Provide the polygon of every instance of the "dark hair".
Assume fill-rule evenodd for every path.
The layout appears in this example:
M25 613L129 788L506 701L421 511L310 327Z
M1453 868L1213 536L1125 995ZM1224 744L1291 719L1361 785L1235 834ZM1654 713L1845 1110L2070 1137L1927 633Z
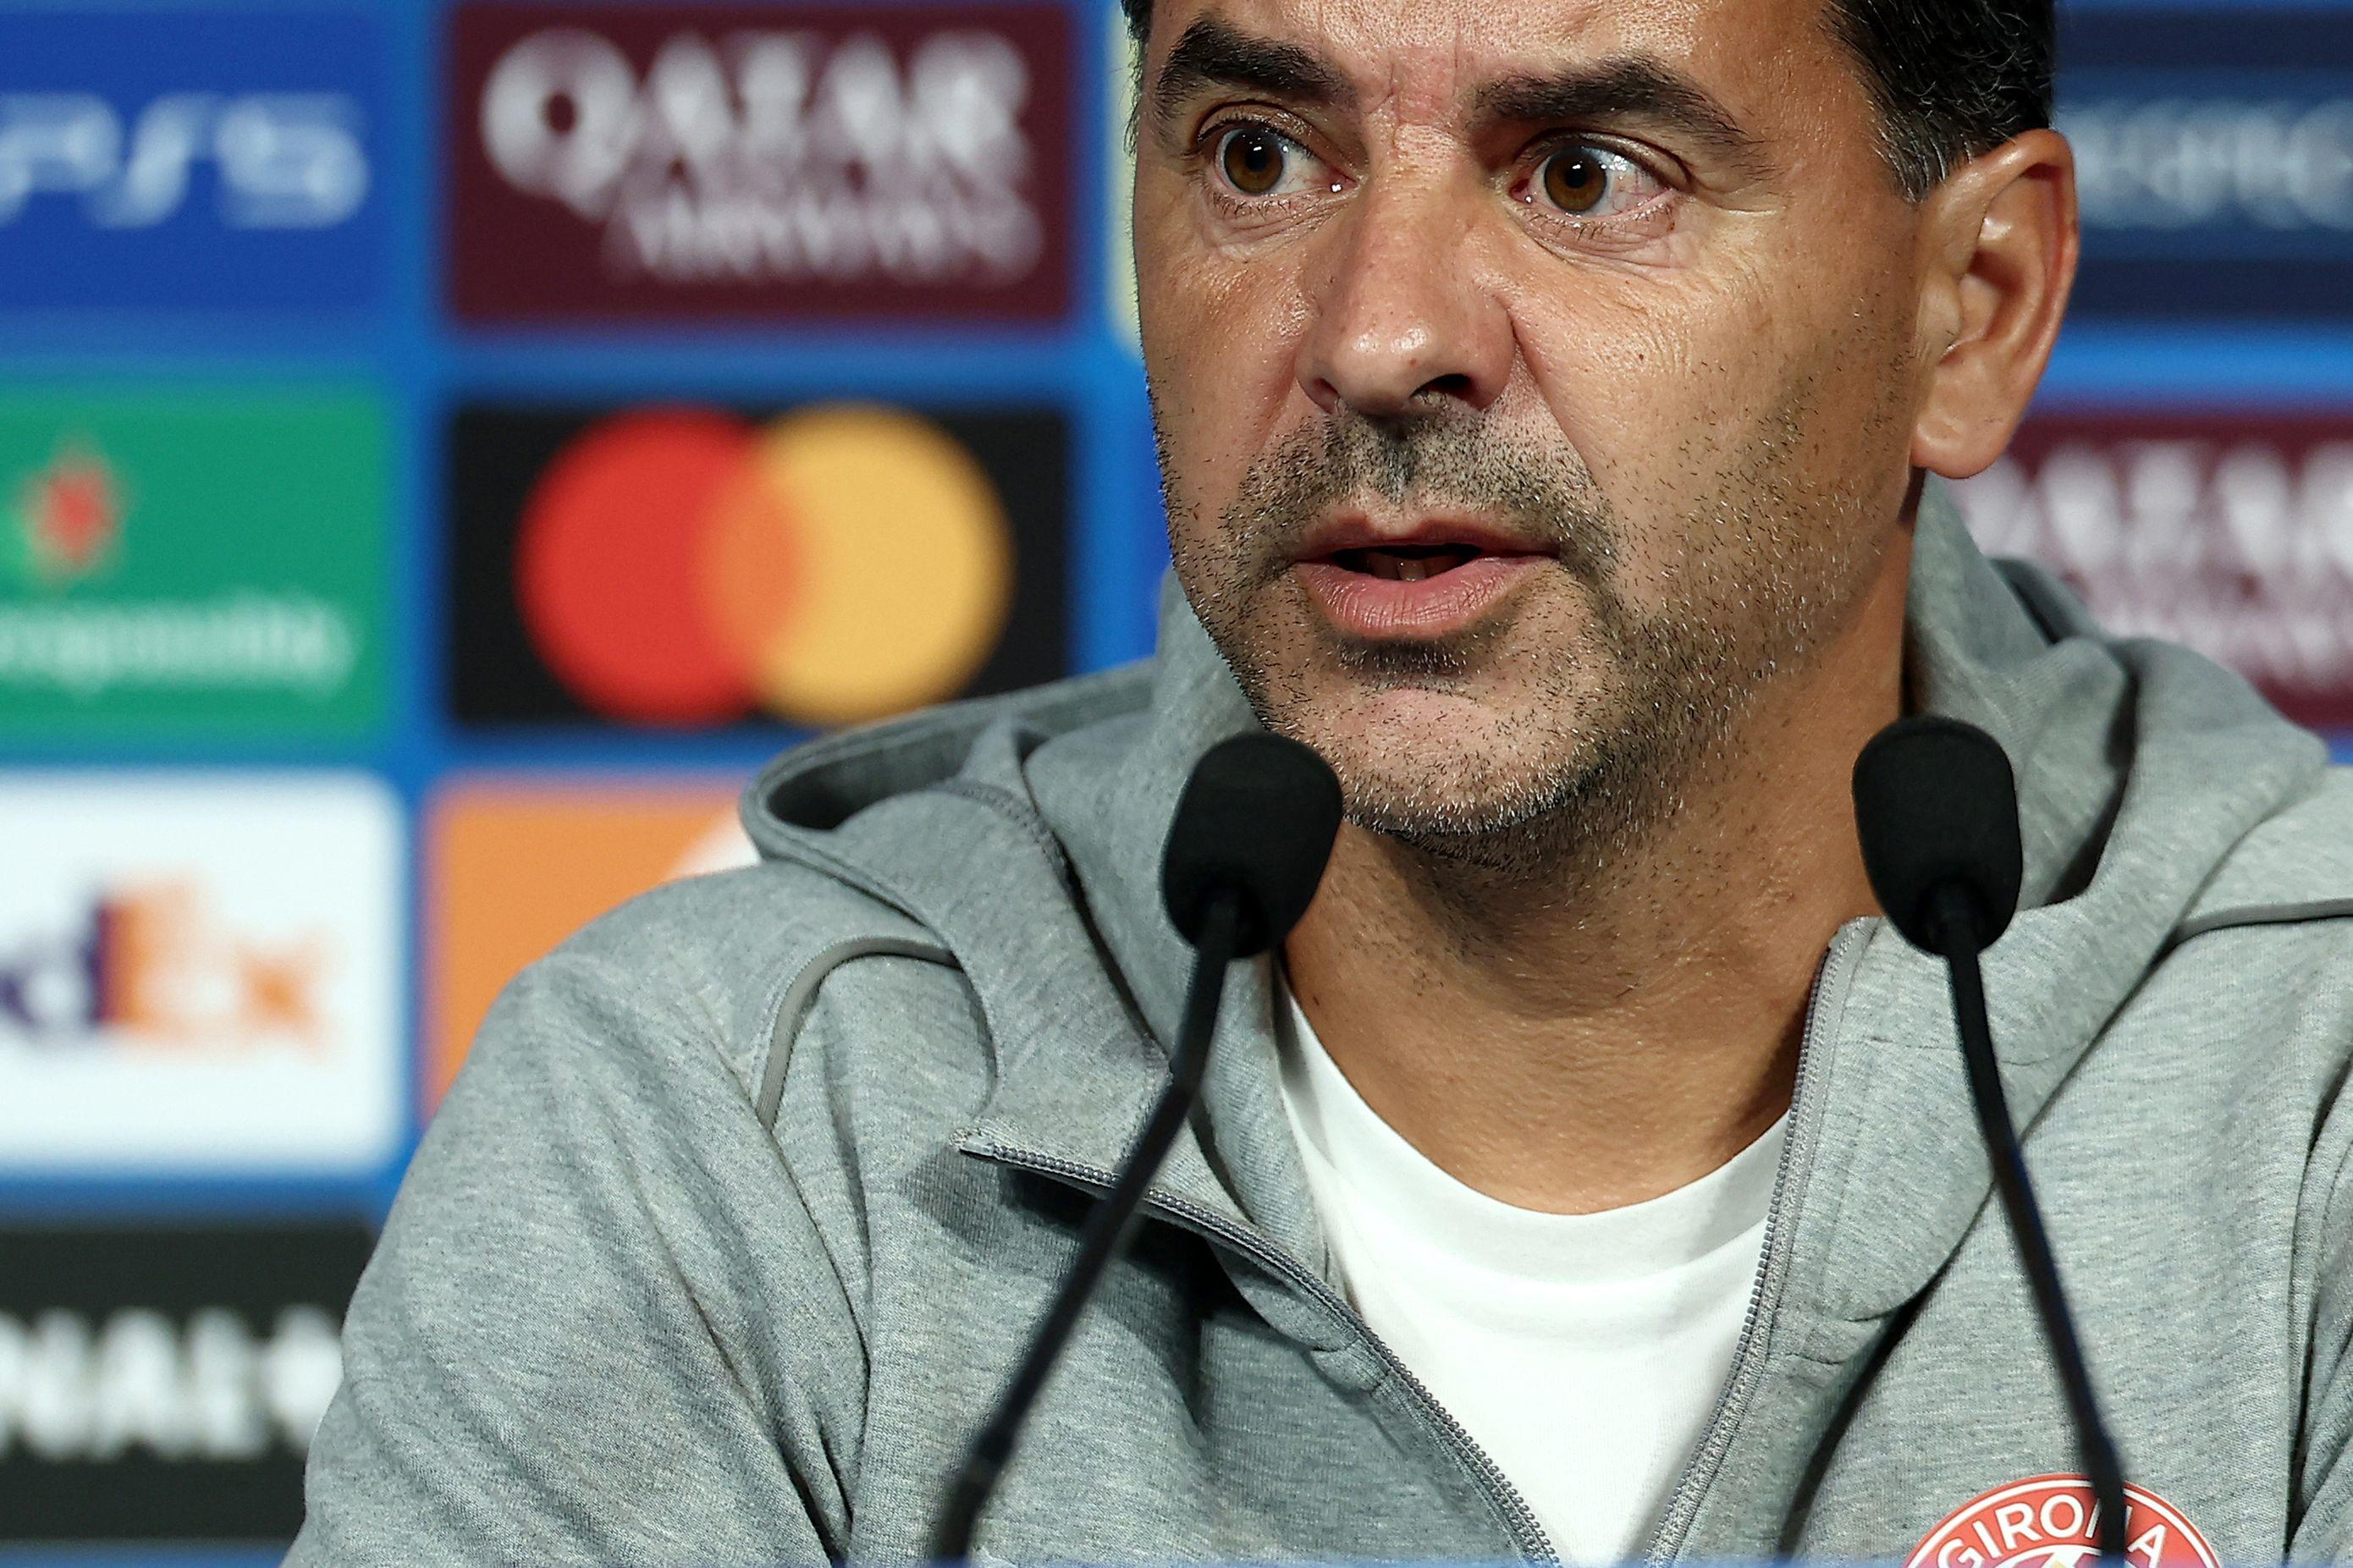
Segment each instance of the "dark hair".
M2054 0L1828 0L1827 19L1858 62L1881 116L1883 150L1900 187L1915 200L1927 195L1961 162L2052 121L2055 47Z
M1915 200L1927 195L1960 163L2031 129L2051 124L2055 47L2054 0L1826 0L1825 22L1856 59L1881 118L1883 155L1900 189ZM1128 27L1140 45L1149 29L1153 0L1121 0Z

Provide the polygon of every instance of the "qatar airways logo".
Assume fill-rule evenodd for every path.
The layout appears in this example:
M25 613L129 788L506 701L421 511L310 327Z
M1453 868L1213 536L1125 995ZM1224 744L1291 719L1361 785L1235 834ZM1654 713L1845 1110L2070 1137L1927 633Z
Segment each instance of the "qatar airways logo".
M2353 631L2344 609L2353 599L2353 417L2047 416L2030 424L2006 457L1957 492L1976 539L1989 552L2032 558L2063 576L2112 633L2182 641L2244 674L2294 716L2317 725L2353 722Z
M1036 263L1043 240L1040 218L1025 192L1034 156L1019 120L1031 86L1026 60L1005 38L982 30L950 30L923 38L903 59L871 32L830 43L802 31L680 32L665 41L641 73L618 46L594 30L556 27L524 37L493 68L481 101L480 139L494 167L517 190L558 203L602 228L608 268L680 283L715 279L757 281L876 275L917 281L1015 279Z
M1050 319L1068 308L1072 147L1070 16L1060 4L794 5L621 4L565 7L479 0L459 6L451 27L452 301L459 316L484 321L844 316Z

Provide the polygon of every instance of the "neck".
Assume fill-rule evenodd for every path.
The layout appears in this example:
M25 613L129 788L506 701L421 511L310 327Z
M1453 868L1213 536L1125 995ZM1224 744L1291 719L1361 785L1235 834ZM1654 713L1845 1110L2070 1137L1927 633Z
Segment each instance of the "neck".
M1719 1167L1788 1109L1810 984L1830 939L1843 921L1875 910L1851 823L1850 771L1862 743L1900 712L1903 616L1909 549L1894 547L1843 633L1806 667L1761 689L1731 734L1683 784L1673 807L1583 876L1564 867L1502 880L1472 858L1448 858L1351 825L1343 829L1316 902L1284 945L1290 982L1329 1055L1371 1108L1426 1156L1470 1186L1516 1206L1557 1213L1588 1213L1657 1197Z

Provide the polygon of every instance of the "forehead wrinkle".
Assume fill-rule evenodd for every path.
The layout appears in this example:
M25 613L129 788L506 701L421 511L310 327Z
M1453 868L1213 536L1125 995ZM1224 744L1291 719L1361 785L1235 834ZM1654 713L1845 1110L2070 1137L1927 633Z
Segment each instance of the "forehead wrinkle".
M1536 0L1527 7L1546 13L1536 37L1524 9L1486 0L1215 0L1199 14L1229 34L1304 56L1331 79L1312 95L1314 106L1346 109L1361 121L1395 115L1467 140L1508 119L1610 119L1680 132L1700 150L1719 156L1742 183L1774 185L1789 174L1785 152L1731 110L1714 83L1694 74L1685 59L1710 41L1701 17L1723 0L1663 0L1652 10L1608 0ZM1527 90L1585 74L1600 78L1591 97L1547 106L1575 112L1546 117ZM1769 41L1752 37L1737 48L1740 59L1754 61L1754 47ZM1799 12L1814 13L1821 0L1787 0ZM1498 108L1529 110L1525 115L1493 112ZM1772 0L1749 0L1778 11Z
M1356 98L1355 87L1339 68L1307 47L1248 32L1212 11L1195 19L1178 39L1155 78L1149 96L1154 121L1166 128L1186 99L1198 92L1218 87L1240 88L1305 104L1352 107Z
M1482 130L1498 123L1573 122L1633 120L1654 123L1683 132L1729 158L1749 177L1763 180L1774 171L1762 143L1698 82L1654 54L1621 53L1551 70L1512 72L1481 86L1473 100L1473 126Z

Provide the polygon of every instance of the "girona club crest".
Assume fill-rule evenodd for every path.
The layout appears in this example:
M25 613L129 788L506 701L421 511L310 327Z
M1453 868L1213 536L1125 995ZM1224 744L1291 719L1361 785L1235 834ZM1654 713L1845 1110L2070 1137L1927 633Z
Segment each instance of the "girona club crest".
M2090 1568L2097 1555L2098 1521L2089 1480L2079 1475L2048 1475L2024 1479L1990 1490L1954 1511L1929 1531L1905 1562L1905 1568ZM2204 1538L2179 1510L2153 1493L2127 1485L2127 1556L2131 1568L2219 1568L2217 1558Z

